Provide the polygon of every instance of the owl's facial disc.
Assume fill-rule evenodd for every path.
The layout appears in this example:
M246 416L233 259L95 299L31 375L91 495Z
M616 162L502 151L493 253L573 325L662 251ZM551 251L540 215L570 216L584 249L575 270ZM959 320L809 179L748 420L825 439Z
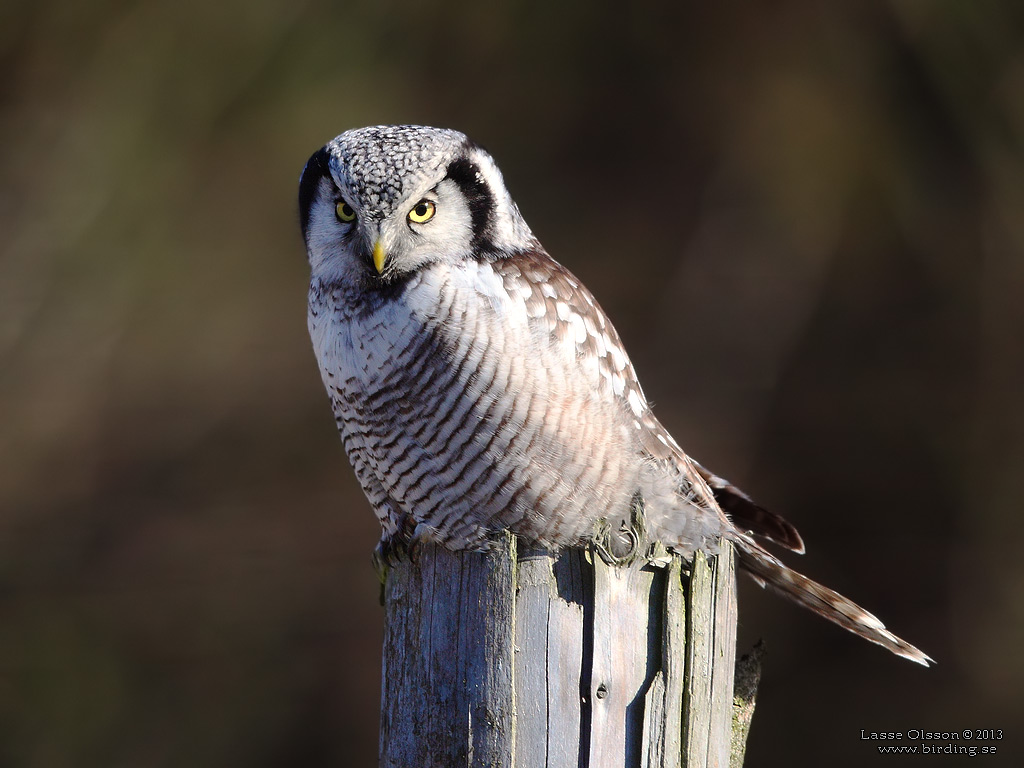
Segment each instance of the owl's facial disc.
M300 181L299 208L311 269L317 280L366 288L394 281L432 264L454 264L489 254L506 254L539 247L503 184L502 177L490 156L459 132L418 126L379 126L345 132L310 157Z
M368 256L365 262L380 278L387 279L410 273L428 264L443 261L453 262L471 256L473 235L472 216L460 187L452 179L444 178L429 187L414 189L389 211L369 210L364 213L357 210L357 216L361 216L360 231Z

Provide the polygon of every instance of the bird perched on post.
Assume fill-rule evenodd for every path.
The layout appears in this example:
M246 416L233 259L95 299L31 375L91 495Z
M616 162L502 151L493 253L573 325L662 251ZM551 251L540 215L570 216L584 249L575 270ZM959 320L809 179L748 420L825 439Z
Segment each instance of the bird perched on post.
M793 526L687 456L651 411L617 332L588 289L544 250L520 214L491 155L458 131L416 126L378 126L345 132L311 156L301 177L299 196L301 225L311 269L308 314L309 331L346 452L383 529L379 553L418 541L434 541L455 550L483 548L493 532L507 529L539 545L557 548L587 542L599 523L613 531L627 531L637 494L643 498L648 536L686 557L698 549L714 554L721 538L734 544L739 563L754 579L855 633L924 666L930 657L888 631L878 619L841 595L788 568L755 541L755 536L801 553L804 544Z

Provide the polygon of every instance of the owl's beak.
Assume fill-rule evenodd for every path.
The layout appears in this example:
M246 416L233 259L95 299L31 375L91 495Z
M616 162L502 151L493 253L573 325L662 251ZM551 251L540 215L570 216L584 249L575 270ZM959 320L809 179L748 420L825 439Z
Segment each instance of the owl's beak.
M383 272L387 256L383 245L381 241L377 240L374 244L372 252L372 257L374 265L379 275Z

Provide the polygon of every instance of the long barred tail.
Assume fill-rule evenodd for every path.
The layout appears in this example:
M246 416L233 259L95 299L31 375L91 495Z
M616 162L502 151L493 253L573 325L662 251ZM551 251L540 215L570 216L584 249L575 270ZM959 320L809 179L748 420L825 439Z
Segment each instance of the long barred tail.
M789 568L745 535L739 534L733 538L739 563L755 580L842 627L903 657L925 666L935 662L930 657L917 648L888 631L879 619L845 597Z

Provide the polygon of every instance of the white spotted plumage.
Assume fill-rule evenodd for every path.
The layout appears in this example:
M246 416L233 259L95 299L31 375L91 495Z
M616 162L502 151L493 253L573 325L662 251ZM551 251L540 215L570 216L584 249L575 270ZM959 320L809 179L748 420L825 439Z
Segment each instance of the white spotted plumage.
M382 546L419 539L436 541L454 549L480 548L494 532L507 528L535 543L556 548L585 542L603 520L614 530L628 521L636 493L643 497L648 534L687 557L696 549L714 552L721 538L734 542L740 563L755 579L866 638L925 665L929 657L887 631L876 618L838 594L787 568L752 539L755 535L799 552L804 547L796 529L687 457L652 413L617 333L587 289L544 251L522 218L489 154L456 131L412 126L382 126L345 132L312 156L300 182L301 222L312 272L309 295L309 331L346 451L383 528Z

